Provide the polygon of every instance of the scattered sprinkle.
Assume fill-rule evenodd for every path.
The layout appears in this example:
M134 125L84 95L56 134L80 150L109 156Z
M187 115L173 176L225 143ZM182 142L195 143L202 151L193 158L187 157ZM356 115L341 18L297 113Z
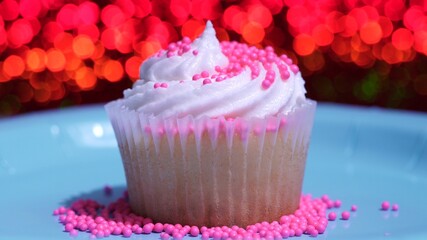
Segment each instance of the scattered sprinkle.
M343 220L348 220L350 217L350 213L347 211L343 211L341 214L342 221Z
M397 204L393 204L392 207L392 211L398 211L399 209L399 205Z
M336 213L334 212L330 212L328 215L329 222L330 221L335 221L336 219Z
M207 78L203 80L203 85L209 84L213 82L209 79Z
M381 206L381 210L384 210L385 211L389 209L390 207L390 203L387 201L383 201L385 202L382 202Z

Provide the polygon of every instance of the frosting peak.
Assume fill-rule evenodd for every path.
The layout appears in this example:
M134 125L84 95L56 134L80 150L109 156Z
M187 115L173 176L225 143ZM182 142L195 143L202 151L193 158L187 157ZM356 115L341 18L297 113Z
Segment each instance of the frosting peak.
M192 78L192 76L203 71L207 71L212 74L215 70L215 66L224 66L228 64L228 60L225 55L221 52L221 45L216 37L216 33L210 21L208 21L204 31L200 37L193 42L187 37L180 41L170 44L167 49L159 52L158 54L144 62L140 69L140 78L145 82L151 81L158 82L187 80Z
M261 118L291 111L306 100L304 82L298 69L286 55L277 56L272 48L261 49L234 42L219 42L211 22L207 22L206 28L201 36L192 42L189 38L184 37L181 41L169 44L168 48L159 52L143 63L140 69L140 79L134 84L133 88L125 91L124 107L149 115L168 117L183 117L191 114L196 118L204 116L213 117L257 117Z

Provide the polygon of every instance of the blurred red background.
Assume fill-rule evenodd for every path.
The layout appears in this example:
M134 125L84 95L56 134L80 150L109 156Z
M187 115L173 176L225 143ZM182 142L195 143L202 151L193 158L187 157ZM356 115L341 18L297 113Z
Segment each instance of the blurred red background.
M283 0L248 0L244 1L196 0L115 0L94 2L81 0L2 0L0 4L0 115L9 115L37 110L103 102L121 97L124 89L130 87L138 77L138 69L142 61L169 43L187 36L193 39L200 34L207 19L212 20L220 40L235 40L260 47L273 46L278 54L286 54L298 63L305 79L309 97L321 101L367 105L427 111L427 0Z

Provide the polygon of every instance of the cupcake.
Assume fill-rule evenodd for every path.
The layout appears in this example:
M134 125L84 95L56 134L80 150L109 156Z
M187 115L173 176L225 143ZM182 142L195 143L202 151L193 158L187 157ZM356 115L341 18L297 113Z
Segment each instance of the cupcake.
M316 103L305 97L304 81L298 69L286 55L277 56L271 47L262 49L235 42L218 42L212 24L208 22L202 35L193 41L187 38L171 44L144 62L140 69L140 78L131 89L125 90L123 98L106 104L106 109L116 135L125 171L130 205L137 214L151 218L156 222L204 226L244 226L258 222L278 220L282 215L294 212L299 206L303 177Z

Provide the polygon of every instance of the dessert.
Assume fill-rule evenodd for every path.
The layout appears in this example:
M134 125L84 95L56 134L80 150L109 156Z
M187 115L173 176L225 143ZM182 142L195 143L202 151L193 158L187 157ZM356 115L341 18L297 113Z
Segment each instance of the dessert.
M316 103L305 98L304 82L298 69L286 55L277 56L272 48L259 49L234 42L218 42L213 26L209 21L202 36L192 42L187 38L170 45L143 63L141 67L140 78L131 89L125 90L124 98L108 103L106 109L114 129L122 158L128 187L129 201L133 211L141 215L150 217L156 222L202 226L244 226L258 222L275 220L286 214L292 213L298 208L306 159Z

